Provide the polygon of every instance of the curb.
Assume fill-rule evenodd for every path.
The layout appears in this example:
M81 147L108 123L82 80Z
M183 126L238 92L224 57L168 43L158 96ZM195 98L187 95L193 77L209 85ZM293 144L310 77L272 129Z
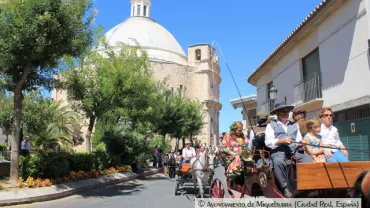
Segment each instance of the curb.
M117 173L112 175L104 176L100 178L96 179L89 179L75 182L68 184L63 184L53 185L49 187L45 187L34 189L30 189L19 191L4 192L0 192L0 206L6 206L24 204L37 202L41 202L54 200L70 196L80 192L91 190L128 181L140 178L142 176L131 172L126 173ZM151 169L144 172L144 176L149 176L160 172L162 169ZM12 194L14 196L9 198ZM8 195L8 197L5 196Z

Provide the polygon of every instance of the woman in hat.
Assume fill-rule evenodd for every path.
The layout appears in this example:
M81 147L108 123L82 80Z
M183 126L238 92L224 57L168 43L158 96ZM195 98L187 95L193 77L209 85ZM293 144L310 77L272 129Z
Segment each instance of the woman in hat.
M247 144L247 142L244 135L242 131L243 129L243 125L242 123L238 121L239 122L234 122L230 127L230 132L225 135L223 141L223 143L221 147L221 152L225 153L227 156L223 158L224 167L226 168L227 166L227 175L233 175L242 168L241 160L240 159L240 155L242 151L242 146Z

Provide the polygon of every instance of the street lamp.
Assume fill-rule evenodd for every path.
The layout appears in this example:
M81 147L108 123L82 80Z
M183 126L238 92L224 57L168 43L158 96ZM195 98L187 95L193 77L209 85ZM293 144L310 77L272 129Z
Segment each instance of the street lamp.
M276 100L277 98L277 92L278 90L273 86L274 87L270 88L269 92L269 96L271 100Z

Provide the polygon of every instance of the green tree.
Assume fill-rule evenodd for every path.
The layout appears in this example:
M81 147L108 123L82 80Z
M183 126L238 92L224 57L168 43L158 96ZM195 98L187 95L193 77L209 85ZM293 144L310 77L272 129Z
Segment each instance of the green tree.
M91 137L97 118L106 126L111 124L114 126L121 118L137 129L147 130L149 125L153 107L151 106L153 97L156 90L156 82L153 80L147 64L147 56L144 50L139 47L133 47L121 44L118 50L108 45L103 38L98 45L104 52L97 51L92 50L85 56L76 61L70 58L66 60L66 65L68 69L62 74L64 87L67 90L68 100L76 110L83 111L89 122L86 138L88 143L91 144Z
M29 89L34 85L48 89L52 89L52 85L54 69L57 65L60 58L64 55L78 56L91 44L93 31L91 24L93 19L92 0L81 0L77 1L63 0L10 0L0 4L0 70L3 86L9 91L14 93L14 138L12 143L11 166L10 181L12 185L17 185L19 177L19 156L18 151L21 121L23 94L23 90Z
M67 146L77 145L81 143L81 120L78 115L78 114L64 106L61 106L61 101L54 101L50 98L44 98L42 94L38 91L29 93L25 93L24 100L24 107L22 113L22 123L26 134L31 136L34 149L39 150L43 150L53 148L52 146L60 142L65 144L68 142ZM12 95L3 96L1 102L2 104L0 110L0 125L5 124L5 132L13 128L12 117L12 100L14 99Z
M0 128L1 128L4 135L6 135L8 141L8 136L11 135L14 128L13 127L13 118L12 120L13 114L13 110L14 108L12 96L8 95L4 93L0 93Z
M186 100L185 103L185 115L184 115L186 119L183 125L184 137L189 137L192 144L193 145L194 145L193 138L193 136L198 135L203 127L205 123L203 121L203 116L204 116L202 112L201 105L197 100Z
M176 94L174 94L164 86L162 86L158 89L162 90L159 93L160 96L155 100L156 106L157 106L155 114L155 121L152 126L152 131L164 137L168 134L171 135L175 135L176 130L181 124L181 115L178 110L181 110L181 106L179 106L179 102L182 98Z

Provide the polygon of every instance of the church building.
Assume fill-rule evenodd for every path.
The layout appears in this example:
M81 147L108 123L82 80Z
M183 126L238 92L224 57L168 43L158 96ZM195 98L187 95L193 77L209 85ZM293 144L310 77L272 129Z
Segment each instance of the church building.
M200 134L193 137L195 143L204 143L213 145L217 145L219 132L219 112L223 106L219 102L219 95L220 91L219 86L221 81L219 64L215 49L210 44L195 44L188 47L188 55L186 55L183 49L170 32L150 17L152 4L150 0L131 0L131 10L129 11L131 15L122 22L107 32L105 35L108 44L114 47L121 43L133 46L140 46L147 51L148 56L150 63L150 67L153 72L154 79L159 80L163 80L167 78L169 87L174 91L180 90L185 97L192 99L197 99L202 105L202 109L204 113L204 120L205 124ZM53 100L66 100L66 92L53 90ZM81 146L75 148L78 151L91 151L91 145L84 142ZM176 140L172 139L171 143L174 148ZM88 127L82 129L84 136Z

